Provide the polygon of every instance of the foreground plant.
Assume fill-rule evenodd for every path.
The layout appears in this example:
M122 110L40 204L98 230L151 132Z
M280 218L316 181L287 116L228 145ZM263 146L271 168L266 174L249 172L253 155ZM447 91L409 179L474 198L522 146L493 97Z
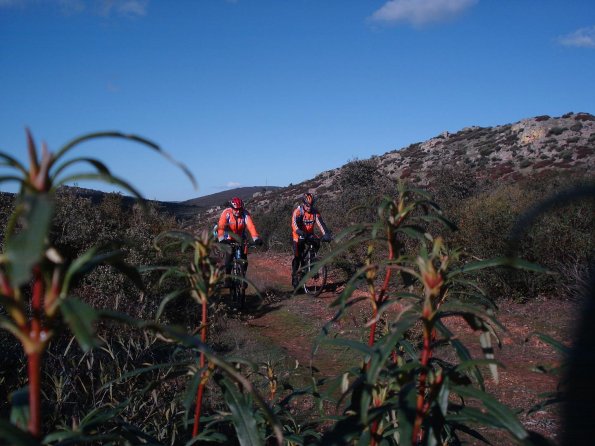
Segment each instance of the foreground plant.
M157 314L158 319L169 302L187 293L201 306L201 324L196 330L200 335L200 344L190 336L174 331L168 331L169 335L191 347L199 347L199 358L198 371L194 372L194 377L190 384L186 404L188 411L191 401L190 396L195 395L194 401L193 442L201 441L214 441L218 438L208 429L201 431L201 417L203 413L203 399L207 383L212 380L220 387L224 399L231 411L231 421L236 431L237 437L241 444L261 444L265 441L256 421L257 418L271 426L277 444L283 444L283 434L276 416L253 384L235 369L244 361L231 363L220 358L207 347L207 337L209 322L209 308L217 294L225 274L224 270L213 257L215 239L210 231L204 231L198 236L182 231L168 231L158 236L155 241L156 248L160 250L179 249L182 254L188 250L193 254L190 261L171 267L148 268L163 270L162 280L173 277L184 279L187 286L174 291L163 298ZM254 409L253 402L257 402L258 412Z
M123 252L119 250L103 251L94 247L77 259L64 259L48 240L55 205L54 196L57 188L68 183L81 180L97 180L117 185L140 199L140 194L124 180L114 176L106 166L97 159L84 157L65 159L72 149L86 141L99 138L117 138L138 142L170 159L155 143L139 137L116 132L104 132L85 135L70 142L54 153L49 152L44 143L39 154L29 130L27 133L29 169L7 153L0 153L0 166L17 172L16 174L0 176L0 183L17 182L20 190L17 196L15 209L7 225L4 240L4 250L0 256L0 302L7 315L0 315L0 327L11 333L19 340L27 357L28 391L28 408L25 412L26 427L19 421L15 427L2 422L0 433L12 439L16 443L19 439L30 442L20 429L26 429L33 438L40 439L42 434L41 403L41 374L43 354L56 331L61 319L69 326L84 352L96 345L96 340L93 335L93 324L98 315L91 307L71 295L71 288L74 281L101 263L113 265L142 288L140 277L137 271L124 263ZM69 173L73 166L84 165L91 167L90 171ZM184 166L180 166L194 184L194 179Z
M544 271L539 267L519 259L503 258L464 264L460 252L448 248L441 237L432 236L427 229L439 225L453 226L444 219L440 210L423 191L410 190L401 185L397 198L384 200L378 208L378 220L374 223L357 225L340 234L341 246L333 255L357 245L367 245L365 263L348 282L346 288L334 303L339 309L334 319L326 326L320 341L353 349L362 356L363 363L340 377L342 393L338 403L344 407L343 413L322 438L321 444L380 444L413 445L460 444L460 432L488 442L474 426L480 425L505 430L520 443L530 444L535 435L526 431L510 409L485 392L482 367L488 367L494 381L498 380L497 365L493 355L493 341L498 342L497 330L502 328L495 317L495 307L475 284L471 274L484 268L502 265L534 271ZM332 331L332 323L346 316L352 307L362 299L370 303L371 315L367 343L341 337ZM468 347L449 328L450 322L458 319L478 334L484 358L473 358ZM407 289L395 279L407 277L412 284ZM365 286L365 296L353 294L360 284ZM450 359L449 348L455 353L456 360ZM402 254L415 248L417 253Z

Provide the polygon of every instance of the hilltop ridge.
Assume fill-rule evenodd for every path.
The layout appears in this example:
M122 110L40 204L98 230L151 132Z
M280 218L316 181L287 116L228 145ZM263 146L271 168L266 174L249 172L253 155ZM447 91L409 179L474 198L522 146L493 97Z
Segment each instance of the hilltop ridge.
M521 120L515 123L486 127L473 126L464 128L456 132L443 132L427 140L363 160L353 160L344 165L321 173L311 179L285 187L269 186L255 186L236 188L179 202L154 202L161 208L183 220L193 220L192 226L199 225L206 220L211 220L232 196L238 196L244 200L252 211L266 212L272 204L282 202L293 204L306 190L322 197L334 198L353 181L366 181L371 176L393 182L405 180L416 186L425 187L442 180L441 171L450 170L465 174L475 180L496 180L506 182L513 182L528 176L539 176L552 171L577 172L591 176L595 169L595 116L586 112L571 113L558 117L543 115ZM79 194L98 201L104 192L75 188ZM368 178L345 180L350 176L363 174ZM123 197L126 204L135 201L130 197Z
M390 181L406 180L418 186L428 186L444 169L454 169L465 172L477 179L497 179L501 181L513 182L525 176L539 175L552 170L563 171L595 172L595 116L589 113L566 113L560 117L552 117L545 115L524 119L515 123L488 127L466 127L455 133L444 132L423 142L415 143L403 148L390 151L363 161L380 176ZM341 189L341 178L348 173L351 162L343 166L321 173L312 179L280 189L265 197L255 197L251 205L266 208L274 199L297 200L301 194L307 191L323 196L334 197Z

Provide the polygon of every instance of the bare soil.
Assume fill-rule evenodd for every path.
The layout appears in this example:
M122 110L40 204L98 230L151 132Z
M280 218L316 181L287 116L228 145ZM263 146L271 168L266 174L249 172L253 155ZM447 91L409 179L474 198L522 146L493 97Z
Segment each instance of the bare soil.
M304 366L313 377L322 371L326 374L338 373L351 365L356 365L359 359L353 353L323 346L313 349L316 339L324 325L334 316L335 310L329 306L334 301L341 289L341 284L331 278L329 289L317 298L300 294L294 295L290 285L291 255L264 253L251 253L248 277L260 292L259 297L253 287L249 287L247 307L236 320L257 344L266 343L275 353L269 354L278 359L283 355L286 365L294 362L296 369ZM536 371L540 367L550 368L559 365L560 359L556 351L533 334L544 333L558 340L569 340L572 334L578 303L553 299L541 298L524 304L512 301L500 300L498 318L505 328L500 334L502 348L496 348L495 357L503 366L499 371L499 383L487 380L486 387L498 400L519 411L519 418L526 428L546 436L555 442L560 428L558 408L554 405L528 415L528 410L538 402L544 400L539 395L556 389L558 377ZM468 346L477 345L477 349L472 349L474 356L481 357L477 336L462 321L452 320L446 323ZM359 310L360 315L341 322L335 329L353 333L361 330L362 339L366 332L364 326L368 314L363 301ZM483 432L495 445L508 444L508 440L488 431ZM476 444L470 439L468 444Z

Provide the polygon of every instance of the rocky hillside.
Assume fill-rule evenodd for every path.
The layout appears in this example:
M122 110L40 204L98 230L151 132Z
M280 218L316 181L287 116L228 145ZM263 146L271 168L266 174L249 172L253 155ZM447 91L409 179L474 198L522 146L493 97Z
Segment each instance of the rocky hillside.
M428 140L370 158L369 162L380 175L391 181L406 180L421 186L429 185L436 173L444 169L463 170L478 179L498 179L504 181L514 181L522 176L535 175L551 170L566 170L586 172L595 172L595 116L588 113L569 113L560 117L540 116L494 127L467 127L455 133L444 132ZM341 190L341 176L348 172L348 165L321 173L314 179L282 189L269 195L253 198L251 206L266 208L273 200L284 199L293 202L304 192L309 191L323 196L328 195L332 196Z

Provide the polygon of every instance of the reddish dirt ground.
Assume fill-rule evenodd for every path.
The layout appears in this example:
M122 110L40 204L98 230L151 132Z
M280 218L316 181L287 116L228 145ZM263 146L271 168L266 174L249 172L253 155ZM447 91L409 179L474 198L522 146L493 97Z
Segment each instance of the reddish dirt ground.
M539 394L555 390L558 378L533 370L539 366L551 367L559 365L559 357L553 348L531 334L538 332L545 333L560 341L570 339L577 303L543 298L524 304L511 301L500 301L497 317L506 330L499 334L503 345L495 351L496 358L503 366L499 371L499 384L487 380L486 387L496 398L510 407L520 411L519 418L527 429L538 432L555 441L560 427L558 410L554 405L528 415L526 411L540 400ZM333 316L334 310L328 307L336 296L336 291L325 292L318 299L302 295L292 296L290 284L290 255L263 253L252 253L250 257L249 277L265 296L276 294L285 296L275 302L276 310L246 318L246 325L270 338L301 363L325 361L325 370L333 369L340 370L341 360L333 358L323 359L322 354L312 358L312 341L320 330L308 330L304 328L288 326L287 314L297 314L308 321L309 325L321 328ZM477 336L460 321L453 320L446 323L469 346L478 345L472 350L474 357L481 357ZM495 444L507 444L507 440L480 430ZM354 319L345 324L362 323Z

